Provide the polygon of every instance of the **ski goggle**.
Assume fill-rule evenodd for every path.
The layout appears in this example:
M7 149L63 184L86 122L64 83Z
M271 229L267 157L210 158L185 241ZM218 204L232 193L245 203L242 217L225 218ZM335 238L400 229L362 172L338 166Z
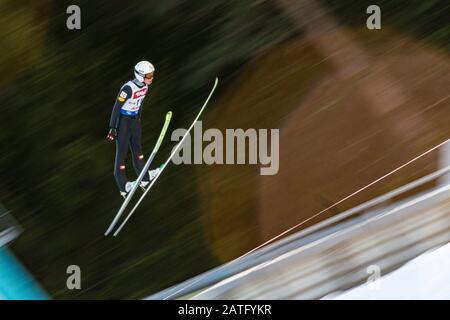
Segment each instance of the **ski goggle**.
M137 74L142 77L146 79L152 79L153 77L153 73L155 72L147 73L149 74L144 74L136 70L135 69L136 74Z

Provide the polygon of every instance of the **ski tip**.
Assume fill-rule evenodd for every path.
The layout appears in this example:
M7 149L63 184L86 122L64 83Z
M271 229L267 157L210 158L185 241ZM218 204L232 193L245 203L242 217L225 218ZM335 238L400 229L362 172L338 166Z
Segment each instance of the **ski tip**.
M166 119L170 119L172 116L172 111L168 111L170 112L167 112L166 117Z

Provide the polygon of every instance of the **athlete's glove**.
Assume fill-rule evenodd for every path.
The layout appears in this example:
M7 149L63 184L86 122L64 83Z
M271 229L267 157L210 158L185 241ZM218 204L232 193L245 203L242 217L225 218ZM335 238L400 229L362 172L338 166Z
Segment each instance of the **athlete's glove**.
M117 132L115 128L110 128L108 133L107 135L107 139L112 140L110 141L114 141L117 137Z

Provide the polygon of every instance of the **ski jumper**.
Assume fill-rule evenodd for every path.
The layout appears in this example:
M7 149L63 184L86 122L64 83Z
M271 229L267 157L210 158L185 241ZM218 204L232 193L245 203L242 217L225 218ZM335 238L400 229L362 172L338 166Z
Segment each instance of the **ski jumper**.
M118 95L112 111L109 127L117 129L116 150L114 172L115 179L120 191L125 191L125 186L127 179L125 169L126 169L125 162L127 158L129 148L131 149L133 166L137 176L139 175L145 165L144 158L142 151L141 140L141 120L142 104L148 90L148 86L140 82L135 79L124 84L121 89ZM142 181L149 181L149 176L147 172Z

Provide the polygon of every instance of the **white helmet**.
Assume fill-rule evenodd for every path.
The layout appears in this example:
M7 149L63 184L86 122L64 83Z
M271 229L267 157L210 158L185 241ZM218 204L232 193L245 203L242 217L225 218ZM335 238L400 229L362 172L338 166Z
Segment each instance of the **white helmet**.
M144 79L145 75L150 73L154 72L155 68L154 67L150 62L146 61L140 61L135 65L134 72L136 79L141 82L144 82Z

